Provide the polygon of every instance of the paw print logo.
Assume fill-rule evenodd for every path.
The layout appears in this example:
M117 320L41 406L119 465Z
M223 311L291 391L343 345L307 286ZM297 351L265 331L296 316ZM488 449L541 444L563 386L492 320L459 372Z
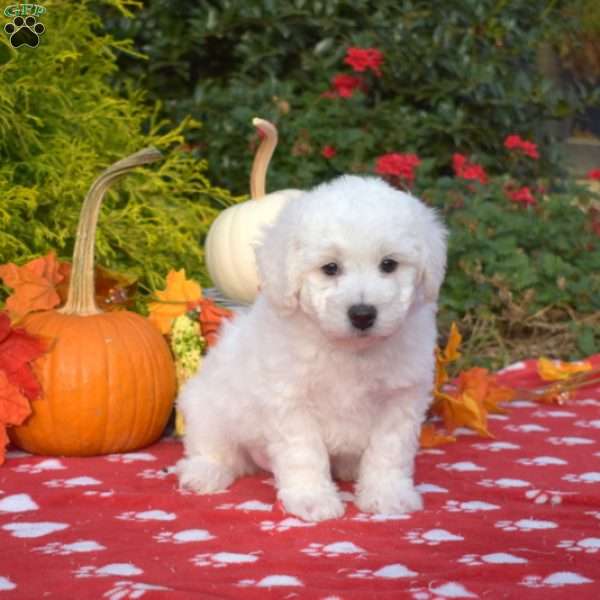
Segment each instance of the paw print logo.
M600 538L595 538L585 538L576 542L572 540L562 540L557 544L557 548L561 548L573 552L583 552L589 554L594 554L600 551Z
M5 32L9 37L11 45L16 48L26 45L32 48L36 48L39 44L41 35L45 32L45 27L42 23L37 21L36 17L30 15L24 18L21 16L15 16L11 22L7 23L4 27Z

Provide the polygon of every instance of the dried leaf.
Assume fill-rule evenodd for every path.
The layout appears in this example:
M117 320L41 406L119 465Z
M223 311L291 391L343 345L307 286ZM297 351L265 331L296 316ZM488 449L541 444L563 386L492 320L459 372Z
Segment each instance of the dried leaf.
M5 457L5 447L8 442L8 438L6 434L6 427L12 425L19 425L28 417L31 412L31 408L28 400L19 390L17 386L10 382L6 374L0 370L0 464L3 464Z
M60 302L60 297L55 286L64 278L54 252L50 252L48 255L33 260L22 266L18 266L13 263L4 264L0 266L0 277L8 287L12 288L13 292L6 301L6 307L12 318L16 320L20 319L30 312L37 310L46 310L56 307Z
M446 367L450 362L454 362L460 358L461 354L458 349L462 341L462 337L454 321L451 326L446 346L443 351L439 348L435 348L435 360L436 364L435 377L435 387L439 390L449 379Z
M4 373L10 383L31 400L41 395L41 388L29 364L43 354L47 349L46 344L42 339L32 336L21 328L12 328L7 313L0 311L0 372Z
M163 334L168 334L171 328L173 320L188 310L188 304L199 301L202 297L202 293L200 285L196 281L186 279L184 269L177 271L171 270L167 276L167 282L165 290L161 291L156 291L155 295L160 301L149 303L149 320L155 324Z
M444 444L457 441L455 437L443 433L432 424L423 424L420 435L420 444L421 448L432 448Z
M202 335L206 340L207 345L211 347L215 345L218 338L218 335L223 319L232 318L233 312L217 305L210 299L204 298L188 306L188 309L196 310L200 313L198 319L200 323Z
M566 362L557 360L553 360L542 357L537 362L537 368L539 376L546 381L553 381L566 380L579 373L583 373L592 370L592 365L588 361Z

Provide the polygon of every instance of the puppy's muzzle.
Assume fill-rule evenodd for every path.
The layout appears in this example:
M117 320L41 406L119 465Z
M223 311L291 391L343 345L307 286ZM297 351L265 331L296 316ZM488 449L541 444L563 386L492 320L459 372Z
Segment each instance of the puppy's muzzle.
M377 315L377 310L374 305L362 304L357 304L351 306L348 310L348 317L353 327L362 331L369 329L375 323Z

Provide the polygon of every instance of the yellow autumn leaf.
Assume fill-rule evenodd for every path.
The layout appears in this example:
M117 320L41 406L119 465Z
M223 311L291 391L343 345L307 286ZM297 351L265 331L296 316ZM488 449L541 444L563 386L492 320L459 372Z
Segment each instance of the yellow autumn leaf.
M576 374L586 372L592 370L592 365L587 361L566 362L557 360L553 360L543 357L537 360L537 368L539 376L546 381L556 381L569 379Z
M435 383L436 389L440 389L449 379L449 377L446 369L446 365L457 360L461 355L458 349L462 341L462 337L454 321L451 326L446 346L442 351L439 347L435 349L435 362L436 366L435 373Z
M182 269L178 271L172 270L168 273L166 280L166 286L164 290L154 292L159 301L149 303L149 320L155 324L164 335L169 333L174 319L183 314L188 310L188 304L196 302L202 298L202 291L200 285L195 281L186 279L185 270Z

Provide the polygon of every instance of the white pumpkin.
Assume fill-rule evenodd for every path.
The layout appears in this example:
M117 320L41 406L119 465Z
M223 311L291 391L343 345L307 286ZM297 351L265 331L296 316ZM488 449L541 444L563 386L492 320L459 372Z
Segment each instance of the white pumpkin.
M251 303L256 297L259 287L259 280L255 258L254 247L259 243L265 227L273 223L280 211L286 203L302 194L301 190L290 189L278 191L265 195L266 174L271 157L277 144L277 131L274 125L267 121L255 118L252 123L265 134L255 156L250 181L252 199L230 207L220 214L210 227L205 244L205 259L209 274L217 289L229 299L242 303Z

